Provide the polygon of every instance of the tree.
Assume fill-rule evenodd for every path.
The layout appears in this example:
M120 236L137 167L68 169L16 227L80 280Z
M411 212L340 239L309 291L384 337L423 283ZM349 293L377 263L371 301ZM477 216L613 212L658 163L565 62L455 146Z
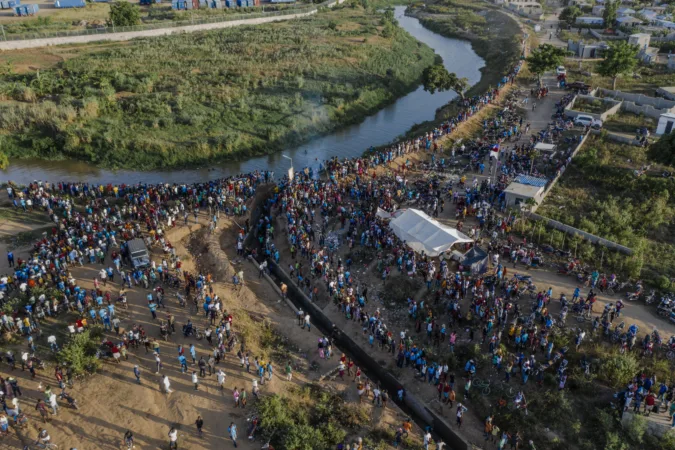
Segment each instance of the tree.
M426 68L423 73L423 82L424 90L433 94L437 91L441 92L450 90L456 92L463 100L464 96L464 91L469 87L468 79L458 77L455 73L451 73L441 64L436 64Z
M0 151L0 169L6 169L9 165L9 160L7 156L4 152Z
M616 82L619 75L632 72L638 63L637 55L639 50L637 45L630 44L626 41L621 41L611 45L605 53L604 59L597 68L600 75L612 78L612 89L616 89Z
M614 0L612 1L607 1L603 12L603 16L605 27L613 28L618 16L618 11L619 1Z
M650 147L648 153L649 159L671 166L675 165L675 132L671 132L670 134L665 134L655 143Z
M560 14L559 19L566 22L570 25L575 24L576 18L582 16L582 12L580 8L576 6L570 6L565 8L564 8Z
M526 60L528 64L530 71L536 74L540 84L541 82L541 75L549 70L553 70L562 64L567 53L566 49L554 47L552 44L543 44L533 50L531 54Z
M125 1L118 1L110 5L109 24L113 26L132 26L140 24L140 10L138 6Z

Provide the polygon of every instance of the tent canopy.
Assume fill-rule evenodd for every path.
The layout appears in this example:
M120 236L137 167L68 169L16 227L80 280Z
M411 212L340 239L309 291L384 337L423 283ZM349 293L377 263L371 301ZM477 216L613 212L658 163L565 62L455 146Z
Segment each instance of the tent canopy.
M392 220L390 225L395 234L402 240L404 240L409 247L418 252L424 252L431 257L435 257L448 250L456 243L469 243L473 241L467 236L455 229L444 225L433 219L423 212L415 209L408 209Z

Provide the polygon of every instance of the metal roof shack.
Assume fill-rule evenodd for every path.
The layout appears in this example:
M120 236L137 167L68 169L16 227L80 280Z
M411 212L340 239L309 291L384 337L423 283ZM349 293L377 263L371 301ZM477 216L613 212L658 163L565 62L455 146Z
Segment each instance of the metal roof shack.
M544 187L548 184L548 180L544 178L540 178L527 175L518 175L514 181L517 183L535 187Z

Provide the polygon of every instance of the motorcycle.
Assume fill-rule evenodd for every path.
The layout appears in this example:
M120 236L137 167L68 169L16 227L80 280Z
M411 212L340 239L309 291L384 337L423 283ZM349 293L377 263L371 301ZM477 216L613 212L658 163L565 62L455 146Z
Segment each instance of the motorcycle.
M645 304L649 305L649 304L653 303L656 297L655 291L653 290L652 290L649 295L645 297Z

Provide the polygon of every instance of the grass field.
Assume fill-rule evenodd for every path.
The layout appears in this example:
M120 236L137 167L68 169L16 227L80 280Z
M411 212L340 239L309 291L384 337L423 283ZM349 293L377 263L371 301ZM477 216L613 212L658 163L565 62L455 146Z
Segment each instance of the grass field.
M664 171L673 172L673 168L660 165L651 159L648 149L615 143L600 136L589 139L559 182L536 213L560 221L585 231L632 248L638 256L627 261L620 255L605 255L605 264L618 270L622 269L647 279L655 279L662 275L675 278L675 197L670 193L675 192L675 178L662 176ZM635 171L648 169L638 176ZM591 254L589 260L600 256ZM598 254L600 249L590 250Z
M11 157L78 158L109 167L132 167L136 168L173 167L219 159L270 153L361 119L418 85L423 69L434 62L433 51L384 19L383 14L345 6L304 20L134 41L121 45L107 44L36 50L0 55L0 66L5 73L0 82L0 133L2 149Z

